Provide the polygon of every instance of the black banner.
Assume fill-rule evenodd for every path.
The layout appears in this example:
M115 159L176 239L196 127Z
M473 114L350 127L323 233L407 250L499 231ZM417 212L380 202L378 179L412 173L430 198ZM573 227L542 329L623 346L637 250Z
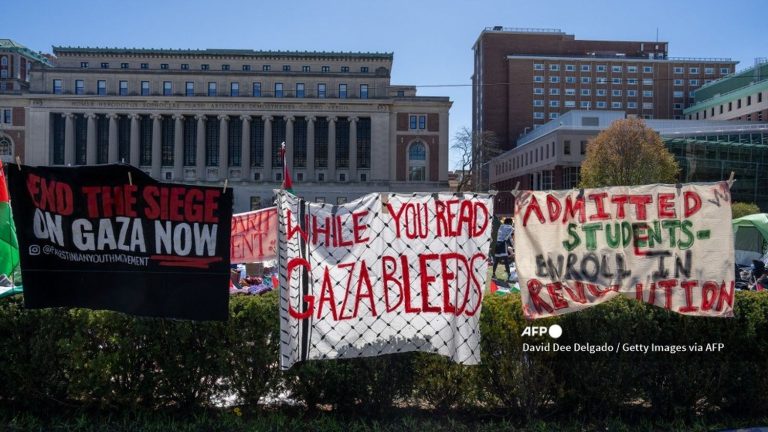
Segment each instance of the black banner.
M79 167L32 167L11 165L8 170L8 181L19 244L26 308L41 308L63 306L113 310L137 315L200 320L226 320L228 315L229 258L233 191L212 187L160 183L135 167L117 164Z

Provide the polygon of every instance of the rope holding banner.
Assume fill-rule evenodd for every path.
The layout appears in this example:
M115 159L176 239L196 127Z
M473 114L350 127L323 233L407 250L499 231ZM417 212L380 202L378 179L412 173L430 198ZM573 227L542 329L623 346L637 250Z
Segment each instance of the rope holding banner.
M129 185L133 185L131 172L129 170L128 175L128 177Z
M225 178L225 180L223 188L222 193L226 193L226 191L228 183L228 178Z
M729 178L727 181L727 182L729 189L731 189L734 182L735 182L735 177L734 179L735 174L733 170L732 172L731 170Z
M20 172L21 170L21 161L20 156L17 155L15 159L16 161L17 166Z

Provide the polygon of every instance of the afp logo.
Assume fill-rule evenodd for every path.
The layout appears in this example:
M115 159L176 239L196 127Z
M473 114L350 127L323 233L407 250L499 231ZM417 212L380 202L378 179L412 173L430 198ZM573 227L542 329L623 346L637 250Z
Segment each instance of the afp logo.
M551 338L555 339L559 338L563 334L563 330L561 326L557 324L554 324L549 327L543 326L529 326L525 327L521 335L522 336L537 336L544 335L548 334Z

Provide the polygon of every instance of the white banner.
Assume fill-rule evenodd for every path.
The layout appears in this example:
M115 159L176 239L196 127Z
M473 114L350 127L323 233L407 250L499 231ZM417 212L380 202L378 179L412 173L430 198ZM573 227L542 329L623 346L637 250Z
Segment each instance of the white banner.
M730 191L726 182L678 185L654 185L559 191L527 191L519 195L515 207L515 228L516 259L525 315L531 319L563 314L604 302L620 294L683 314L724 317L732 317L735 285L733 238L731 223Z
M300 360L363 357L410 351L436 352L463 364L477 364L480 360L478 323L487 274L487 255L489 248L493 209L492 199L487 195L459 194L370 194L350 203L338 206L305 202L284 191L278 198L280 279L281 295L281 367L285 370Z

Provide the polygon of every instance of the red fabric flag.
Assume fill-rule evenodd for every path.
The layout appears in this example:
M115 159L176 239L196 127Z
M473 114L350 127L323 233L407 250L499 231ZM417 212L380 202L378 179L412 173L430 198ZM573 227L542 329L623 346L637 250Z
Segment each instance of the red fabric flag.
M0 202L9 203L9 198L7 184L3 165L0 159Z
M292 187L292 182L285 155L286 151L286 146L284 141L281 146L280 154L283 161L283 189L293 194L294 193Z

